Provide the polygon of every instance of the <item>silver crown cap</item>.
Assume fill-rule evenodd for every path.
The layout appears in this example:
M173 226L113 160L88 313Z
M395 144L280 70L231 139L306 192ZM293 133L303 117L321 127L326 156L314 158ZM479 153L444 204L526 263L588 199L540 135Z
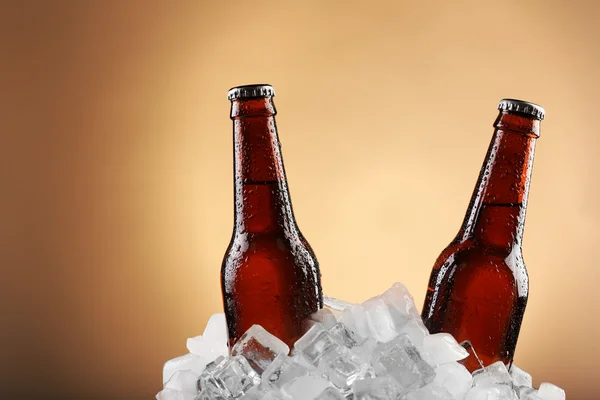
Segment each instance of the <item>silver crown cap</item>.
M498 105L498 110L505 111L517 112L525 114L532 116L537 119L544 120L545 112L544 108L536 104L519 100L513 99L502 99Z
M256 84L252 85L247 85L235 87L228 91L228 100L251 98L270 97L275 96L275 91L271 85L263 84Z

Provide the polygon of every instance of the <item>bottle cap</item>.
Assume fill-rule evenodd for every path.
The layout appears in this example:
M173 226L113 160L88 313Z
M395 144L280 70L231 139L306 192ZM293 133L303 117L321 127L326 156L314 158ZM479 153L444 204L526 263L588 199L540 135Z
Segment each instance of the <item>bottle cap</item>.
M275 91L271 85L263 84L254 84L250 85L245 85L232 88L228 92L228 100L242 99L253 98L270 97L275 96Z
M545 112L544 108L536 104L519 100L513 99L504 99L500 101L498 106L498 110L505 111L516 112L528 115L533 117L539 120L544 120Z

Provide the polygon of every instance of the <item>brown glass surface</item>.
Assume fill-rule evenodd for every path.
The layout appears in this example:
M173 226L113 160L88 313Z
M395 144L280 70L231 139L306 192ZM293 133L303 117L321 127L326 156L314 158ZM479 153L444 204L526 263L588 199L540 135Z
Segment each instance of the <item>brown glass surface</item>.
M460 342L469 340L486 366L499 360L511 365L528 297L528 277L522 255L521 244L536 139L539 135L539 121L517 113L501 113L494 125L495 131L463 224L457 236L439 256L433 268L422 314L425 324L431 332L449 332ZM470 357L464 363L471 372L480 367L474 357Z
M224 306L228 325L230 347L252 324L259 324L291 346L303 334L302 323L307 316L322 307L322 292L318 262L310 246L297 227L292 210L274 117L276 113L272 98L233 100L231 117L234 121L235 223L233 235L223 261L221 276Z

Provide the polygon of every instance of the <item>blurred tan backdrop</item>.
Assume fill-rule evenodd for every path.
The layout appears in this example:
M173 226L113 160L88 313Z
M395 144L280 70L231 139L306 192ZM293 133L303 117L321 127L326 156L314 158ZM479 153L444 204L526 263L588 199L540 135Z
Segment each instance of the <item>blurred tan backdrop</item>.
M467 2L371 2L325 1L280 2L122 1L1 1L0 12L0 197L2 348L2 395L19 393L19 398L150 399L160 388L162 362L185 352L185 338L200 334L210 314L222 311L218 270L232 230L232 139L226 91L234 85L265 82L275 85L280 135L297 220L320 260L325 291L333 296L359 302L384 290L397 280L406 283L421 306L431 266L438 254L458 231L490 139L498 100L509 96L539 103L548 111L537 148L523 250L531 281L531 292L515 362L533 374L535 382L550 381L566 388L570 399L597 399L600 324L598 279L600 143L597 125L600 84L600 2L537 1Z

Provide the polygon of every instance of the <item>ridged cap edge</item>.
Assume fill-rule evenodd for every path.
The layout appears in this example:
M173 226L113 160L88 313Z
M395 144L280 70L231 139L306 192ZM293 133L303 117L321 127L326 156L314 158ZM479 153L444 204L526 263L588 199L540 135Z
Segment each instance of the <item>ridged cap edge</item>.
M519 100L513 99L504 99L499 102L498 106L498 110L505 111L516 112L521 113L532 116L539 120L543 120L545 116L545 112L544 108L536 104Z
M227 96L229 100L252 98L256 98L269 97L275 96L274 88L270 85L264 84L254 84L252 85L247 85L235 87L229 90Z

